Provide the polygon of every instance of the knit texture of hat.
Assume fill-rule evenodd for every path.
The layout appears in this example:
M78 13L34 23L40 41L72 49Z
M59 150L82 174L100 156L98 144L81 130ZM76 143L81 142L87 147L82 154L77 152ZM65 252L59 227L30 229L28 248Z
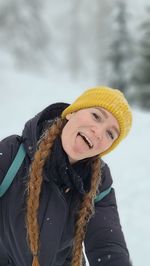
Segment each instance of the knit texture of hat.
M87 90L62 112L62 118L65 118L67 114L72 113L79 110L92 107L101 107L105 109L111 113L117 120L119 124L120 131L120 135L119 136L113 143L110 148L100 154L100 156L102 156L108 153L114 149L120 142L120 141L126 137L129 132L130 129L132 124L132 114L131 109L126 99L121 91L117 89L113 89L108 87L98 86L99 87L92 88Z

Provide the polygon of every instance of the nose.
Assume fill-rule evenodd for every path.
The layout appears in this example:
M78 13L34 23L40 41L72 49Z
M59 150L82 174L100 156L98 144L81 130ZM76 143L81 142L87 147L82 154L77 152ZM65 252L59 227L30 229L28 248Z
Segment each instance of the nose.
M102 140L104 135L104 128L101 124L101 126L93 126L91 130L92 132L98 139Z

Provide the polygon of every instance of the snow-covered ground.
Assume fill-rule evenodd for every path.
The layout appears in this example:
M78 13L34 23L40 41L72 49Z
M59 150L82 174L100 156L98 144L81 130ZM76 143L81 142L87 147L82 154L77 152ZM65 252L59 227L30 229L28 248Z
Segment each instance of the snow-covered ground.
M121 221L126 239L133 263L133 265L140 266L149 266L150 234L149 226L150 222L150 178L148 172L149 172L150 158L149 154L150 148L150 112L145 112L134 110L133 113L133 126L131 132L127 138L121 143L119 147L110 154L105 157L105 161L109 163L114 180L114 185L116 192L120 214ZM28 75L24 73L15 72L12 67L8 69L5 65L2 72L1 70L0 79L1 84L0 91L0 140L6 136L14 133L21 134L25 122L45 107L51 103L59 101L70 102L78 96L83 91L88 88L97 85L92 82L81 81L77 82L68 79L68 78L57 73L50 73L44 76Z

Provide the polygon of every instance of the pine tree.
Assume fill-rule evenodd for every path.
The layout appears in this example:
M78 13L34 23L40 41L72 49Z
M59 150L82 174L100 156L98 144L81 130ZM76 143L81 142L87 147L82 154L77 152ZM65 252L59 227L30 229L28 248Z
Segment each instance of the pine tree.
M141 23L140 28L139 26L140 37L137 49L137 60L136 67L135 67L132 79L132 84L134 85L135 91L135 95L134 100L136 104L145 109L150 109L150 7L146 7L146 13L145 18Z
M106 57L107 53L108 55L109 47L109 41L111 34L111 15L114 3L112 2L114 1L107 0L103 1L95 0L93 5L95 5L95 12L93 13L93 17L91 18L90 29L90 33L88 29L88 33L89 43L91 42L91 47L90 53L92 57L91 58L91 62L93 63L95 74L95 76L93 71L93 77L94 75L98 84L107 84L107 71L108 67Z
M116 3L114 7L114 12L112 26L112 32L110 44L109 51L107 58L107 61L109 65L109 75L108 79L111 86L115 88L119 88L121 90L125 93L127 92L128 83L129 75L128 63L131 55L131 51L130 34L128 30L127 22L128 16L127 9L125 1L121 0L117 0Z
M76 79L78 77L81 70L82 64L82 57L80 49L81 44L82 40L81 29L81 8L82 2L81 0L77 0L72 2L72 6L71 7L69 17L70 15L70 33L68 37L68 64L69 70L71 74L72 78Z

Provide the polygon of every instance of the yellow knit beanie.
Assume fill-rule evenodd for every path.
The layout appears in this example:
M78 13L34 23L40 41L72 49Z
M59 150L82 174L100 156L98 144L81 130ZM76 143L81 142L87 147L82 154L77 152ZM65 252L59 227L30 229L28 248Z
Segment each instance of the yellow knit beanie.
M120 141L126 137L131 127L132 123L132 116L131 109L126 99L123 94L120 90L102 86L100 86L93 88L89 89L86 91L79 97L69 106L62 112L62 118L65 118L67 114L72 113L79 110L92 107L101 107L112 113L113 115L117 120L119 124L120 130L120 134L118 138L113 142L112 146L102 153L99 155L102 156L108 153L114 149L120 142Z

